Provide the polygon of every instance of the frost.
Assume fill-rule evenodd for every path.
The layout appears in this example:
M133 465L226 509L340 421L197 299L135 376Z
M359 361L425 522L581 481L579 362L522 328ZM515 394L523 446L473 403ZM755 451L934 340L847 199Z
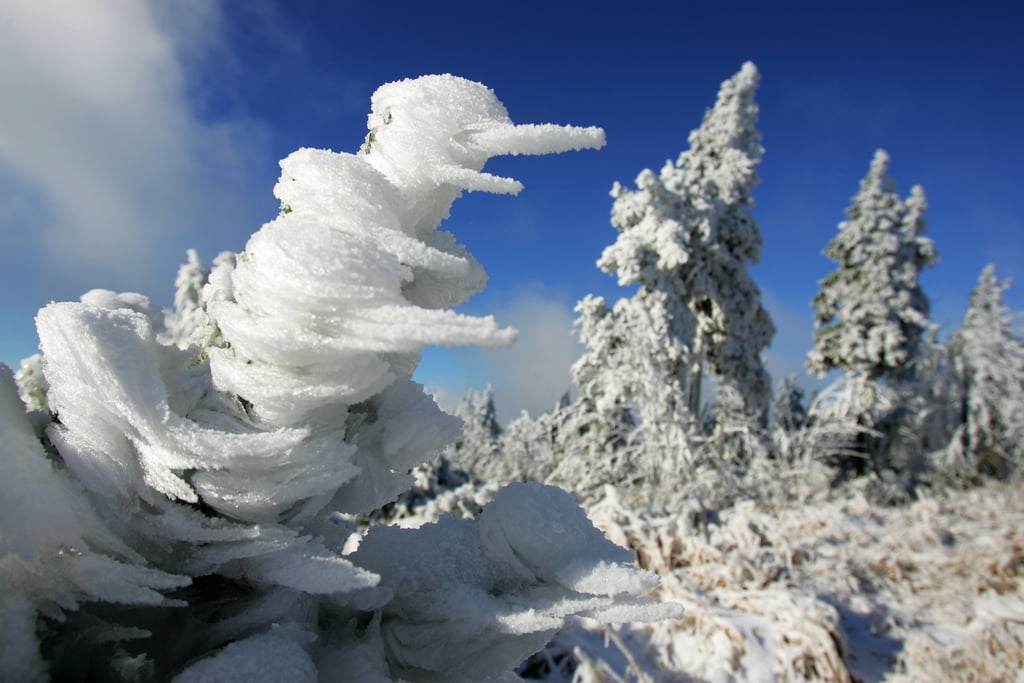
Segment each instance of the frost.
M174 310L161 312L142 295L93 289L76 302L52 303L36 316L42 356L25 362L16 383L6 367L0 380L0 420L3 424L0 551L4 637L0 679L283 680L388 680L408 674L423 680L479 680L500 677L549 638L570 614L636 619L676 613L632 596L656 580L630 566L632 554L607 542L564 492L524 485L504 491L474 522L449 518L416 530L374 528L361 542L348 520L387 504L414 483L413 471L459 437L459 420L445 414L411 377L426 344L508 344L515 334L489 318L449 311L485 286L484 268L439 225L463 190L517 192L518 182L481 171L495 154L539 154L604 145L601 129L543 125L516 126L489 88L451 76L430 76L386 85L374 95L366 145L357 155L302 148L283 160L275 193L283 205L280 215L253 235L241 254L222 253L209 271L191 250L177 277Z
M915 185L905 202L896 194L894 181L887 175L890 158L884 150L878 150L873 157L869 171L847 211L848 220L840 223L838 232L826 248L825 255L837 263L837 269L821 281L821 290L812 302L816 312L815 347L808 356L808 369L822 376L833 367L849 373L865 373L873 379L890 375L899 379L914 368L921 340L928 327L929 303L918 282L921 271L939 260L932 241L923 235L925 224L923 216L927 206L923 189Z
M385 650L402 677L415 681L456 681L485 680L501 675L548 641L569 614L623 621L663 618L678 613L673 605L660 606L628 596L655 586L656 578L632 566L632 553L607 541L564 490L535 484L512 484L502 489L474 521L448 518L414 529L372 527L351 559L381 575L381 588L394 595L384 608L381 628Z
M592 683L612 680L805 681L924 681L1017 680L1024 655L1024 601L1020 600L1021 486L990 483L982 489L928 496L903 509L873 505L856 487L818 497L808 505L772 507L746 501L722 512L715 522L695 531L677 516L655 514L626 505L611 488L588 506L589 514L614 542L635 549L640 565L658 574L662 581L653 595L684 605L684 618L608 627L585 621L575 622L530 662L530 679Z

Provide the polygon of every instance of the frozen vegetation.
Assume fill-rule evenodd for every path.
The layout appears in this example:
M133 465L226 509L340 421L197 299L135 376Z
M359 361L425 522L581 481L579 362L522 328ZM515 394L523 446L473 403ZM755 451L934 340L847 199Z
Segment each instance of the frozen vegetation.
M631 621L677 615L679 608L636 595L657 583L657 576L635 567L630 552L607 541L564 490L536 483L507 486L472 520L447 519L413 530L377 526L359 535L352 518L376 510L413 484L411 468L430 459L459 435L460 421L443 413L410 377L427 344L506 344L515 331L447 310L483 288L487 278L480 264L439 225L464 189L516 194L518 182L481 172L487 159L497 154L541 154L603 145L602 130L550 125L515 126L491 90L453 76L430 76L384 85L374 94L366 143L357 155L302 148L281 162L280 215L254 234L241 253L220 255L209 273L193 253L180 273L174 311L164 313L140 295L94 290L78 301L50 304L36 318L42 356L25 361L16 382L6 367L0 380L3 461L0 575L4 584L0 678L7 680L170 680L178 681L343 680L477 681L499 678L551 639L568 615Z
M572 369L573 390L548 412L497 424L492 388L470 394L450 417L411 378L424 346L511 343L515 331L449 310L485 287L485 269L441 225L463 191L518 192L520 184L482 171L492 155L550 153L603 146L601 129L514 123L488 88L453 76L430 76L384 85L373 95L366 142L356 155L303 148L281 161L280 215L256 232L241 252L219 254L208 268L193 251L179 271L173 310L162 311L138 294L95 290L38 312L41 354L0 373L0 579L0 679L24 681L516 681L578 682L1019 680L1024 664L1024 496L1024 344L993 268L983 270L960 329L940 342L917 276L937 258L925 231L925 194L919 186L901 200L881 149L825 253L838 264L814 301L819 324L807 365L837 379L810 399L791 377L773 387L760 357L775 332L747 266L759 260L762 234L751 213L760 157L756 66L747 62L723 87L677 160L637 175L635 189L613 186L612 223L618 234L596 265L634 291L612 303L588 295L576 308L584 353Z

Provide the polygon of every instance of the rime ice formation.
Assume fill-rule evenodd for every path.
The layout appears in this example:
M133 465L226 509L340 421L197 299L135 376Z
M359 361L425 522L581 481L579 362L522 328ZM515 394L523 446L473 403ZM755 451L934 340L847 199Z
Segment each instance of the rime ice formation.
M521 662L523 652L538 651L562 625L566 613L618 622L671 616L677 610L671 605L650 606L627 596L655 586L651 576L632 567L633 553L607 542L565 490L533 483L507 485L474 521L447 518L415 529L372 527L352 559L381 576L381 589L394 595L382 611L382 643L395 670L409 681L444 683L487 679Z
M357 155L302 148L284 160L275 193L283 205L280 215L252 236L243 253L220 255L209 274L193 253L179 275L175 311L163 314L141 295L94 290L77 302L50 304L36 318L42 354L21 371L23 406L7 369L0 389L4 468L0 552L4 639L0 678L242 680L273 671L290 680L384 680L406 674L413 680L487 680L499 677L571 614L643 616L645 607L625 594L647 587L650 577L627 564L631 556L605 541L562 493L543 487L520 487L503 494L478 522L444 522L420 531L402 531L399 545L389 544L391 530L373 531L355 556L341 553L353 531L342 513L364 513L392 499L411 482L408 472L458 436L458 420L444 414L411 378L421 350L429 344L505 344L514 331L448 310L485 286L482 266L439 225L463 190L517 193L519 183L482 172L486 159L497 154L540 154L603 145L601 129L513 125L504 107L487 87L451 76L430 76L385 85L374 94L366 144ZM436 653L462 649L459 659L438 663Z

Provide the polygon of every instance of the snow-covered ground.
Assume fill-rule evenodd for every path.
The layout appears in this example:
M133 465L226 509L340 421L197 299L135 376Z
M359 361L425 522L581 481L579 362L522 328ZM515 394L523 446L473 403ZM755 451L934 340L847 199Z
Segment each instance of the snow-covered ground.
M609 627L579 619L520 669L521 676L554 682L825 681L871 682L1024 681L1024 485L993 483L969 490L932 493L903 508L872 503L863 483L816 495L805 503L782 506L744 502L722 511L703 510L695 503L686 514L662 515L641 511L624 502L611 486L587 506L591 519L612 541L635 550L639 566L656 572L663 580L654 593L661 601L680 603L686 611L683 619ZM444 493L401 523L411 526L441 514L473 515L498 488L467 486Z
M588 508L592 519L614 542L636 549L639 564L663 577L657 597L684 605L683 620L608 628L582 623L562 634L546 654L556 658L559 650L576 649L576 681L1024 681L1024 498L1021 486L991 483L981 488L937 494L904 507L880 507L854 487L826 495L798 506L772 509L745 502L718 513L672 517L644 514L625 506L612 489ZM549 676L551 681L564 679L564 673Z

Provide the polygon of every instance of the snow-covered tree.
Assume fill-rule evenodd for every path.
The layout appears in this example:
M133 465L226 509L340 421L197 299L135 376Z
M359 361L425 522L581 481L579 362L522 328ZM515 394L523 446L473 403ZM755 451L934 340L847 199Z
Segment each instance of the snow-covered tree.
M951 460L944 465L970 475L977 473L1004 476L1019 471L1024 463L1024 338L1015 328L1012 314L1002 300L1003 293L1010 285L1009 280L999 281L992 264L984 268L971 295L968 308L960 328L952 337L949 344L956 370L961 382L962 404L962 424L946 455Z
M651 577L631 566L632 554L607 542L563 491L535 484L508 487L474 520L451 520L413 530L373 527L351 553L349 515L369 512L410 486L412 467L428 460L458 436L459 425L410 379L423 348L430 344L502 344L513 336L490 319L444 311L484 287L484 269L439 225L464 189L517 193L518 182L481 172L489 156L548 153L602 145L600 129L514 125L493 91L454 76L431 76L383 85L373 96L368 141L359 155L302 148L285 159L275 193L287 210L258 230L238 256L219 259L202 290L203 341L179 347L164 340L163 315L140 295L93 290L79 301L50 304L37 317L45 399L52 418L41 439L18 397L10 369L0 366L0 584L0 679L249 681L253 680L468 681L496 679L548 640L568 614L625 619L662 614L632 596L651 584Z
M493 388L489 383L483 391L470 390L459 402L453 413L463 421L462 436L450 450L456 465L481 479L489 480L485 473L494 463L500 453L499 441L502 431L496 417Z
M774 335L774 326L760 302L760 293L747 268L759 260L762 241L758 225L749 211L753 204L752 189L759 181L756 169L763 153L757 123L756 89L760 78L756 67L748 61L736 75L722 83L715 106L706 113L702 125L689 135L689 147L674 164L668 161L659 174L645 168L636 179L637 190L629 190L617 184L613 189L612 223L620 232L616 242L605 250L597 265L606 272L617 275L620 285L640 285L635 300L661 319L655 325L677 348L666 348L659 364L671 374L656 381L671 381L689 394L675 398L696 414L700 406L702 372L705 367L740 386L747 405L765 411L770 394L770 382L759 355Z
M201 341L192 337L208 321L202 303L202 291L207 282L210 271L201 261L196 250L188 249L186 255L187 261L179 268L175 282L174 309L165 313L166 340L161 341L184 347L190 343Z
M577 304L577 330L585 351L570 370L579 393L560 429L557 450L561 456L551 482L588 490L607 483L653 488L663 481L677 482L679 472L690 459L686 434L693 423L684 401L682 362L689 350L664 328L669 322L665 293L654 291L618 301L609 309L601 297L588 296Z
M566 412L559 406L548 412L543 412L534 417L524 410L515 418L508 423L500 441L500 457L497 462L499 467L490 470L494 479L501 482L512 481L546 481L558 461L558 442L559 430L566 417ZM565 488L574 489L572 485L566 482L560 482Z
M630 432L637 426L635 413L638 403L643 403L640 393L647 387L649 378L643 371L643 364L656 359L646 354L640 342L652 337L637 328L639 320L631 319L630 313L641 312L620 300L616 309L609 309L602 297L587 296L574 308L579 315L576 324L579 339L586 349L571 368L572 379L579 391L574 410L576 432L569 436L575 441L573 448L581 453L596 455L619 448L628 440Z
M772 424L786 431L793 431L802 427L807 422L807 408L805 402L805 392L798 384L793 374L784 378L779 384L775 393L772 406Z
M810 370L822 376L835 367L850 374L862 374L872 380L883 378L902 380L911 378L921 340L928 327L929 303L919 283L920 271L938 261L932 240L923 235L926 204L924 190L914 185L907 200L901 200L895 190L895 182L888 176L889 156L884 150L878 150L847 214L848 219L839 224L839 231L824 250L825 255L838 264L838 268L821 281L821 290L813 300L816 316L815 346L809 354L807 363Z

